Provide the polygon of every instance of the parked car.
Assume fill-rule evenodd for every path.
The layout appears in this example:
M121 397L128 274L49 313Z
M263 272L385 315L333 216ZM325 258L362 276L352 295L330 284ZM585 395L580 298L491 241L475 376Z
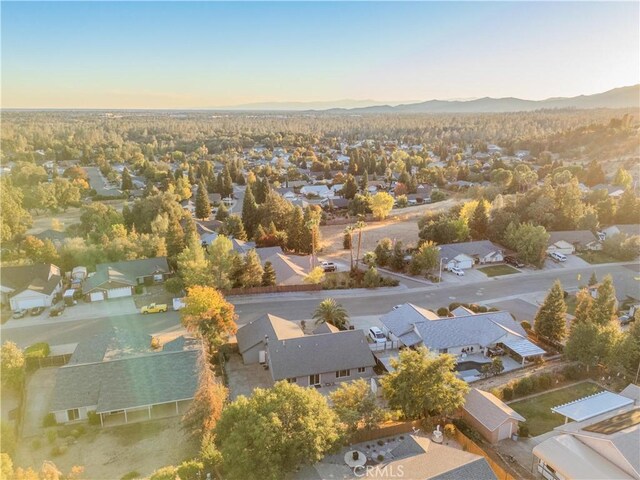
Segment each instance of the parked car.
M634 317L626 314L624 315L622 315L618 318L621 325L625 325L631 323L633 320L634 322Z
M525 267L525 264L518 260L517 257L511 256L505 256L504 261L508 264L517 268L521 268Z
M453 273L458 276L464 276L465 274L463 270L457 267L452 267L448 270L452 273Z
M372 339L374 343L386 343L387 339L383 332L377 327L371 327L368 332L368 336Z
M337 271L337 266L332 262L328 262L326 261L321 263L321 266L324 272L333 272Z
M55 317L60 315L64 312L65 308L65 303L61 302L56 304L49 310L49 316L51 317Z
M20 309L13 312L12 318L17 319L22 318L26 315L27 311L23 309Z
M29 314L30 312L30 316L38 316L46 309L43 307L35 307L31 309L30 308Z
M567 257L563 254L557 252L553 252L548 255L555 261L558 262L565 262L567 259Z
M141 314L156 313L167 312L168 309L167 304L160 304L152 303L152 304L145 306L144 305L141 309Z

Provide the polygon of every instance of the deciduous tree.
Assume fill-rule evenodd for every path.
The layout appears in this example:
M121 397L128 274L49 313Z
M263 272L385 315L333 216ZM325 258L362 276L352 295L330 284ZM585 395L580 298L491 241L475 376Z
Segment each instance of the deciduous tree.
M219 291L211 287L195 285L187 288L187 294L185 298L185 306L180 310L182 323L189 331L198 333L208 344L210 351L222 344L228 336L234 334L237 330L235 309L233 304L229 303Z
M372 391L368 381L364 379L359 379L351 382L342 382L338 388L329 394L333 408L339 419L345 425L347 432L354 432L359 428L370 429L374 427L381 421L383 412L377 404L376 397Z

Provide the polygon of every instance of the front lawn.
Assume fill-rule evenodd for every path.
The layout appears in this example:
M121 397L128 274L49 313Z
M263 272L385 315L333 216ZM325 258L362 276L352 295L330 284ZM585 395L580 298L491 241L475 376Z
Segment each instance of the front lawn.
M612 263L618 262L619 260L615 258L608 255L601 251L589 251L578 254L578 256L587 262L591 264L595 264Z
M559 390L533 397L529 399L513 402L508 405L525 418L529 427L530 435L535 436L543 434L564 423L564 417L558 414L551 412L551 408L573 401L598 392L602 391L602 388L595 384L590 382L583 382L575 385L563 388Z
M491 266L481 267L477 269L489 277L493 277L518 273L522 273L520 271L508 265L493 265Z

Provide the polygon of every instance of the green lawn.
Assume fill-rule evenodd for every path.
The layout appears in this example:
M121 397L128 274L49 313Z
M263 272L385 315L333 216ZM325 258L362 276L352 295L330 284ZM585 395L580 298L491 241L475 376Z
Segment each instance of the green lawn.
M601 391L603 389L590 382L582 382L582 383L528 399L511 403L508 405L524 417L527 421L531 436L537 436L543 434L564 423L564 418L558 414L551 412L550 408L564 404Z
M597 264L618 262L618 260L600 251L589 251L577 255L587 262L591 264Z
M489 277L493 277L497 276L508 275L518 273L522 273L514 268L508 265L493 265L491 266L481 267L477 269Z

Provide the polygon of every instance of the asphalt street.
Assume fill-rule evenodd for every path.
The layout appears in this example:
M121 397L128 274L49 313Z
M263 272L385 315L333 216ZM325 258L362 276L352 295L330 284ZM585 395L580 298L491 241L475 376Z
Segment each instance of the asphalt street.
M598 265L572 270L559 269L499 277L481 282L462 284L446 284L410 289L402 287L374 290L329 291L230 298L239 316L238 324L242 325L257 318L264 313L271 313L292 320L310 319L315 308L322 298L333 297L346 308L350 316L381 315L388 312L395 305L409 302L434 310L451 302L476 303L482 304L513 299L537 293L542 294L548 290L555 279L560 279L566 290L574 290L580 285L585 284L593 271L601 278L607 274L612 274L618 293L637 294L640 288L639 264L630 264L625 266ZM22 347L41 341L54 345L74 343L115 327L132 329L144 333L156 333L167 330L181 328L178 312L168 312L151 315L132 314L73 321L44 323L36 326L7 328L0 329L1 341L12 340Z

